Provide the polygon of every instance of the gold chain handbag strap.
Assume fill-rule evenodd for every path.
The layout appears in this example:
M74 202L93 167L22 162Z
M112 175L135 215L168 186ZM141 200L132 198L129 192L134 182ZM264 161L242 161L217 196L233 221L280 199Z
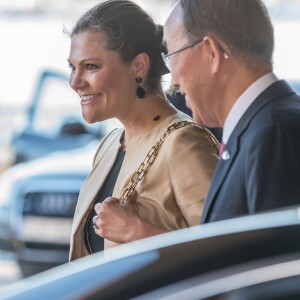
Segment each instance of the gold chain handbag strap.
M158 140L156 144L152 147L139 167L134 173L126 187L122 191L119 201L120 204L125 204L128 200L129 196L131 195L139 181L143 178L148 171L151 165L152 165L158 154L159 150L163 143L170 134L172 132L177 129L181 128L187 125L197 126L204 130L213 147L215 147L218 154L220 144L219 144L218 140L211 134L211 132L204 127L194 122L186 121L180 121L170 125L167 129Z

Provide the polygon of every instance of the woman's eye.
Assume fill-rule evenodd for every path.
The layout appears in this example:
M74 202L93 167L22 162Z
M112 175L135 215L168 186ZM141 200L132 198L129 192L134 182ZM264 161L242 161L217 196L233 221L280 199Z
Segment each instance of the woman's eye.
M86 67L87 70L93 70L98 68L98 66L93 64L87 64Z
M74 71L75 69L73 65L71 64L68 65L68 66L71 71Z

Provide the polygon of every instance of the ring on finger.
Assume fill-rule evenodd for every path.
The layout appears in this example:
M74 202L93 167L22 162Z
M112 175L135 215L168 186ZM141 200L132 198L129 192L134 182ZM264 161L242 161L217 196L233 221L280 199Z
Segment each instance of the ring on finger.
M98 215L95 215L92 220L92 221L94 225L97 220L98 218Z
M93 227L94 229L98 229L99 228L96 223L98 219L98 216L96 216L98 215L94 216L92 221L93 223Z

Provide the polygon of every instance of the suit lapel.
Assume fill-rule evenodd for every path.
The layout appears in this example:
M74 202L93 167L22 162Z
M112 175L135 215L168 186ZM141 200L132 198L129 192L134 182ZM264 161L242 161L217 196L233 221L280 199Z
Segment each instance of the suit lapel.
M215 200L216 202L217 197L216 197L228 172L229 172L232 165L240 149L239 140L241 136L246 130L250 123L259 111L272 100L280 97L295 93L285 81L278 81L274 83L258 96L245 113L240 120L232 133L226 146L225 151L220 159L218 163L206 201L201 220L201 223L207 223L209 215Z
M215 198L215 196L219 190L233 162L238 152L238 144L236 139L234 142L227 144L222 156L219 161L217 165L216 171L215 171L211 186L207 197L202 216L201 221L201 223L205 223L206 220Z
M100 188L105 180L107 175L112 167L114 163L118 153L118 149L120 145L119 139L121 135L122 131L114 131L102 142L97 153L97 157L101 151L100 157L96 162L91 172L87 178L80 192L80 198L77 205L73 222L72 230L74 234L78 229L85 215L97 194ZM115 138L117 134L119 138Z

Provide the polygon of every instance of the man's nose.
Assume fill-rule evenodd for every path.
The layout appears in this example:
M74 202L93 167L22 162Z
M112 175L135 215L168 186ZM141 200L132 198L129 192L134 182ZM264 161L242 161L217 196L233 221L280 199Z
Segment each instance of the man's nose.
M180 90L180 86L177 82L177 81L172 78L171 80L171 84L173 88L173 90L179 91Z

